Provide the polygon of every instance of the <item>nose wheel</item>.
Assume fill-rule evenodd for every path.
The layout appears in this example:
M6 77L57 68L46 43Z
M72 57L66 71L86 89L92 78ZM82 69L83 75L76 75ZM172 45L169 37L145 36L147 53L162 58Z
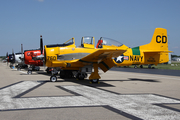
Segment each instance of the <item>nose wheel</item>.
M56 82L57 81L57 77L54 75L50 77L50 81L52 82Z
M91 79L91 81L90 79L91 83L99 83L99 79Z

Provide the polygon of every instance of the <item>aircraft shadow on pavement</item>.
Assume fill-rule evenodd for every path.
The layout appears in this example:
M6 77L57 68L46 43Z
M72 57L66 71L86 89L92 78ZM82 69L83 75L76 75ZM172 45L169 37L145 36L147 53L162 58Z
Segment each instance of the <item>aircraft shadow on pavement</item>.
M75 78L69 78L63 79L58 76L60 75L57 75L58 80L55 82L72 82L77 84L89 86L94 87L115 87L115 86L108 83L106 82L109 81L113 81L111 82L115 81L124 82L128 81L126 82L131 81L135 81L150 82L159 82L159 81L151 79L145 79L133 78L129 78L129 80L99 80L99 83L90 83L90 80L87 79L83 80L78 80ZM46 72L42 71L34 71L34 73L30 75L35 75L40 74L48 76L51 76L51 74L47 74ZM47 80L43 81L42 79L42 82L50 82L50 80ZM25 75L24 73L23 75Z
M32 74L29 75L38 75L39 74L44 75L51 76L51 74L47 74L46 72L42 71L32 71ZM24 73L19 74L22 75L28 75L30 74ZM25 72L27 72L26 70Z
M160 82L160 81L149 79L145 79L133 78L129 78L130 81L136 81L149 82Z
M123 82L136 81L149 82L160 82L160 81L149 79L145 79L133 78L129 78L126 80L99 80L102 81L116 81ZM129 80L128 81L128 79L129 79Z
M72 82L80 85L84 85L94 87L116 87L112 85L107 83L103 82L103 80L100 80L99 83L91 83L90 80L86 79L82 80L78 80L75 78L71 78L61 79L60 77L56 77L58 78L56 82L56 83L61 82ZM49 80L39 80L41 81L37 81L40 82L52 82Z

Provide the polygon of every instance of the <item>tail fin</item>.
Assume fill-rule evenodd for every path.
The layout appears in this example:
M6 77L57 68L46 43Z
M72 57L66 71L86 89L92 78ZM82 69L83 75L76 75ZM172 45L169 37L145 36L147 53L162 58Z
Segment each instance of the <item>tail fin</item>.
M153 35L151 42L148 44L140 46L140 49L144 51L145 52L171 52L169 51L168 50L168 43L167 34L167 30L163 28L156 28Z
M168 51L168 43L167 34L167 30L163 28L156 28L154 32L154 34L150 43L145 45L139 46L139 47L144 54L144 62L150 64L154 64L156 65L160 63L165 63L169 61L169 55L168 53L173 51Z

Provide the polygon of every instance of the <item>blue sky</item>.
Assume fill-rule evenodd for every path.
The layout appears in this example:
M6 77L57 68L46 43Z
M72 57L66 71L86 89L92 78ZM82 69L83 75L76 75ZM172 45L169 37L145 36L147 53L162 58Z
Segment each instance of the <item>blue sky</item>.
M23 44L25 50L30 49L34 49L39 48L39 36L43 35L44 45L51 44L59 44L64 42L73 37L75 37L76 42L76 46L80 45L80 41L82 36L94 36L97 41L101 36L106 37L114 39L130 47L135 47L141 45L146 44L150 42L155 28L159 27L166 28L168 33L169 46L169 50L173 51L175 52L171 54L180 55L180 41L179 37L180 33L180 0L1 0L0 3L0 56L4 56L6 52L11 53L14 48L14 52L18 52L22 49L19 47Z

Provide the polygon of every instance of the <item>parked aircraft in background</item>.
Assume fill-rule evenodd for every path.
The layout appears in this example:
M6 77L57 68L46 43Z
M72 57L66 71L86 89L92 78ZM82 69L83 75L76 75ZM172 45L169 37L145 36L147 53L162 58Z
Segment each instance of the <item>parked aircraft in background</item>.
M24 63L23 59L24 59L23 49L23 45L21 43L21 53L14 53L13 49L12 52L13 53L8 55L8 53L6 54L7 64L7 66L9 61L10 65L10 68L13 68L14 66L18 69L16 70L19 70L23 68L27 68L28 66Z
M27 72L28 74L32 74L32 70L36 70L36 71L40 70L40 67L38 66L43 66L43 60L37 60L32 58L36 58L36 56L38 56L42 54L43 54L43 43L42 36L40 36L40 48L39 49L27 50L24 51L24 60L25 64L30 65L30 67L29 67Z

